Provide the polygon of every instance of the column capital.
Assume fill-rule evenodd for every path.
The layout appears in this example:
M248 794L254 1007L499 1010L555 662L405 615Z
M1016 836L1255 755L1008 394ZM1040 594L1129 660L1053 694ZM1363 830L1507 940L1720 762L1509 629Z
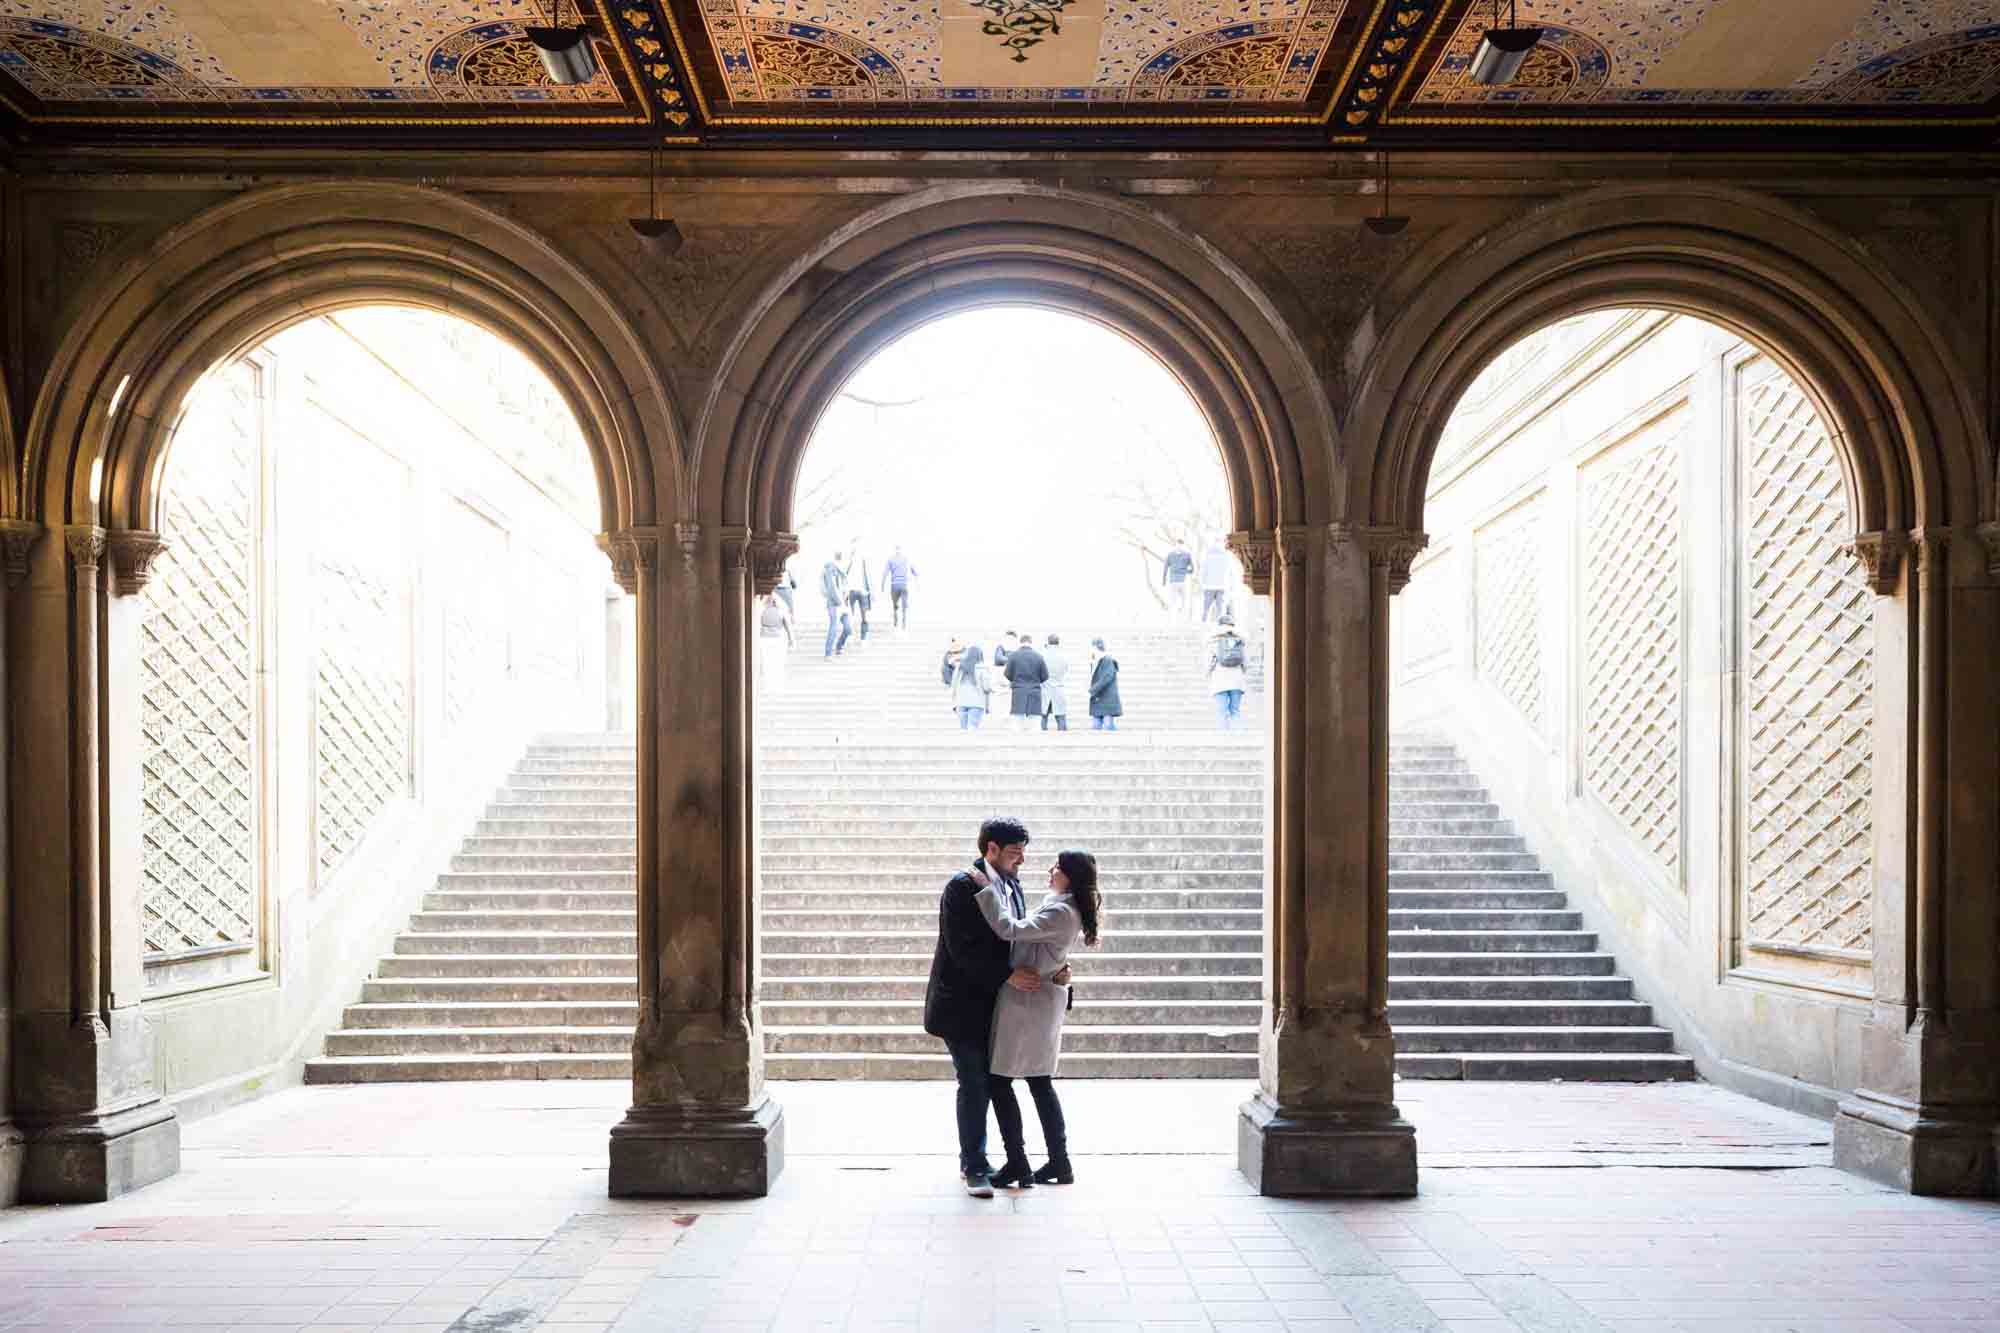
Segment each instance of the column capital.
M117 529L107 532L107 541L113 565L113 594L121 597L139 593L148 583L154 561L167 548L164 539L156 532L137 529Z
M782 584L786 563L799 550L800 540L795 534L784 532L763 532L752 535L750 552L755 592L759 595L770 595Z
M636 595L639 569L653 570L657 567L659 528L651 526L635 526L599 536L596 541L611 561L614 581L628 594Z
M1952 531L1949 527L1919 527L1911 530L1908 536L1908 547L1914 559L1914 571L1919 574L1936 573L1941 575L1947 573Z
M1253 594L1267 595L1271 592L1272 571L1276 553L1276 533L1266 530L1248 530L1226 534L1223 544L1242 562L1246 582Z
M106 551L107 535L104 529L91 525L75 525L64 528L65 546L72 566L78 570L96 570L101 564Z
M21 519L0 518L0 569L4 569L6 587L16 587L27 574L30 552L43 531L42 525Z
M1327 525L1328 552L1336 553L1351 541L1367 556L1371 567L1385 569L1388 575L1388 591L1393 595L1401 592L1409 583L1411 566L1417 556L1428 544L1428 534L1389 525L1369 525L1337 522Z
M1859 533L1846 547L1865 568L1869 587L1879 596L1893 595L1899 581L1903 557L1909 546L1908 534L1893 530Z
M2000 578L2000 522L1989 522L1978 525L1975 531L1986 551L1988 572L1990 576Z
M680 521L673 525L674 538L679 547L683 563L689 570L693 570L698 553L701 536L701 528L699 523L691 521Z
M724 571L733 574L739 573L749 567L751 549L754 533L750 528L734 525L725 525L718 529L718 538ZM676 525L677 534L683 525Z

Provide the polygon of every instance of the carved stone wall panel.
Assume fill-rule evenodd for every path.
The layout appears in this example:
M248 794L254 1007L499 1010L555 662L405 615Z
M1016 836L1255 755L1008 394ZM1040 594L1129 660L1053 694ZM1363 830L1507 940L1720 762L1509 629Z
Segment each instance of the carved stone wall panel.
M444 562L448 571L443 586L443 709L446 728L455 731L486 716L509 673L507 586L494 572L507 568L509 540L507 531L484 514L460 500L449 501L445 519Z
M1583 682L1582 765L1584 781L1677 887L1681 880L1683 639L1682 604L1681 458L1689 411L1683 404L1588 464L1579 478L1584 547L1581 649Z
M1822 422L1801 388L1770 361L1760 358L1740 370L1737 399L1742 538L1740 570L1743 618L1741 782L1742 929L1746 943L1865 955L1872 948L1874 597L1860 562L1844 547L1852 532L1840 465Z
M317 860L322 875L333 870L364 836L377 816L409 791L412 712L410 693L411 634L404 524L408 504L409 470L367 442L330 434L317 451L319 520L314 573L316 664L315 694Z
M1544 497L1539 494L1476 532L1474 547L1475 664L1478 674L1508 700L1537 734L1546 733L1545 689L1541 626Z
M162 533L166 543L142 592L141 681L142 920L145 953L155 959L256 941L261 913L257 817L258 546L262 429L257 370L239 361L210 376L175 435L162 488Z

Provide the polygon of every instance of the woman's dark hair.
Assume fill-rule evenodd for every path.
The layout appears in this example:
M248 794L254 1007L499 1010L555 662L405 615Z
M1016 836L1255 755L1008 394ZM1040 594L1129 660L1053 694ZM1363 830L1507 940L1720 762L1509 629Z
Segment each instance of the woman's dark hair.
M1101 652L1106 651L1106 645L1103 637L1097 637L1092 639L1092 647Z
M1058 854L1057 865L1068 881L1070 894L1082 920L1084 944L1095 947L1099 942L1099 921L1102 903L1099 889L1097 864L1092 854L1078 850L1064 850Z
M1060 637L1056 634L1050 634L1047 639L1047 644L1052 647L1060 646Z
M954 680L969 677L980 666L984 664L984 653L976 643L964 647L957 664Z
M1013 845L1026 845L1030 840L1029 831L1022 822L1015 818L995 816L983 822L978 833L978 850L981 857L985 856L988 845L997 844L1003 848Z

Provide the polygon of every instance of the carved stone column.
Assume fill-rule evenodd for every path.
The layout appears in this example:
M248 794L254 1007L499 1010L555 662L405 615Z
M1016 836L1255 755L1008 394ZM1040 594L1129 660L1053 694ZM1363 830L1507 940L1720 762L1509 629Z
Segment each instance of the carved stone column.
M781 1113L764 1091L761 1041L750 991L749 746L749 535L680 523L669 547L655 531L621 533L611 541L615 570L630 571L638 645L640 1015L634 1050L634 1105L611 1134L609 1191L613 1196L755 1196L764 1194L783 1166Z
M1274 718L1272 778L1275 798L1266 925L1272 951L1260 1044L1260 1092L1241 1109L1238 1167L1265 1195L1410 1195L1417 1189L1415 1137L1393 1102L1394 1051L1387 1016L1388 597L1404 583L1422 537L1337 525L1326 529L1281 528L1273 544L1273 654L1266 681ZM1231 541L1242 553L1255 543Z
M110 902L102 840L111 762L102 728L112 673L132 666L109 661L105 634L107 534L96 526L64 529L61 542L29 543L9 579L21 581L8 600L8 681L13 707L10 764L12 927L15 960L15 1115L25 1139L20 1194L32 1202L102 1201L174 1173L179 1163L178 1123L153 1086L150 1044L135 988L113 989L115 961L135 970L140 946L131 918Z
M1841 1104L1834 1126L1834 1164L1915 1194L1992 1195L2000 1191L2000 956L2000 846L1993 835L1994 793L2000 790L2000 692L1992 667L2000 647L2000 590L1995 589L1995 556L1982 533L1921 530L1856 543L1878 591L1898 598L1880 603L1878 653L1889 664L1878 719L1903 734L1881 738L1896 771L1877 774L1878 849L1874 1006L1862 1033L1863 1085ZM1901 562L1870 557L1869 547L1909 554Z

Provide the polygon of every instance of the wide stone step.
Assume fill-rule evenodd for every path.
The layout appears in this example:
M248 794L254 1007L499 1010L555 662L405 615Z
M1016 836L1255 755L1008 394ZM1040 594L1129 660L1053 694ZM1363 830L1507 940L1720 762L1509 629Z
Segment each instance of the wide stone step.
M450 858L453 872L486 874L525 872L615 872L634 875L637 867L636 851L585 853L520 853L498 854L481 851L463 851Z
M813 873L878 875L884 877L927 875L938 877L940 883L966 864L965 850L961 847L955 854L891 854L830 845L817 854L808 852L766 853L761 856L765 882L774 886L779 878ZM1100 878L1173 872L1211 874L1238 872L1259 874L1263 866L1263 852L1140 851L1133 848L1118 849L1099 845L1088 848L1098 859ZM1030 867L1037 856L1052 860L1060 845L1050 845L1046 850L1031 852Z
M1177 1052L1112 1053L1075 1053L1064 1051L1057 1070L1064 1079L1218 1078L1252 1080L1258 1076L1258 1057L1253 1053ZM765 1061L766 1079L786 1081L833 1080L901 1081L908 1080L948 1081L954 1077L950 1059L942 1054L868 1053L769 1054Z
M1535 870L1419 870L1404 871L1390 870L1387 883L1390 889L1494 890L1505 889L1553 889L1553 878L1548 872Z
M1399 1050L1394 1061L1398 1076L1407 1079L1483 1080L1492 1081L1645 1082L1692 1080L1697 1076L1692 1058L1682 1055L1609 1052L1469 1053L1406 1054Z
M1118 1000L1098 997L1087 985L1078 992L1094 998L1079 998L1065 1016L1065 1032L1074 1026L1169 1027L1203 1026L1239 1027L1256 1025L1260 1016L1258 1002L1203 999ZM803 1000L765 1000L759 1008L766 1031L813 1027L922 1027L922 996L912 1000L883 999Z
M1405 1026L1549 1026L1564 1025L1606 1027L1618 1025L1646 1026L1651 1023L1651 1005L1631 1000L1481 999L1422 999L1398 997L1392 990L1389 1017L1398 1030Z
M616 935L608 938L614 941L631 940L632 950L612 949L591 953L550 952L531 955L482 953L471 949L453 952L405 952L399 940L396 953L377 962L377 977L393 979L498 979L502 978L595 979L617 978L636 986L636 936ZM447 936L454 945L462 944L463 937Z
M450 871L437 875L436 887L442 891L466 890L561 891L604 891L636 889L636 870L567 871L559 870L530 871L484 872Z
M498 835L477 831L462 844L462 853L476 855L546 855L611 854L636 855L636 828L621 834L596 834Z
M763 980L876 976L926 977L932 957L931 945L902 952L874 952L865 950L866 937L853 937L847 950L833 948L823 952L798 952L778 950L767 940L762 972ZM1099 949L1090 951L1087 967L1088 976L1203 978L1212 977L1261 978L1262 954L1254 949L1248 951L1176 952L1169 950L1118 953Z
M1095 1000L1156 1002L1170 1000L1235 1001L1256 1004L1261 994L1261 978L1254 976L1236 978L1208 975L1176 977L1107 975L1092 962L1090 971L1075 978L1079 995L1087 994ZM765 1001L813 1001L845 1004L862 1001L923 1001L927 982L925 975L777 978L766 975L760 987Z
M1391 933L1401 930L1452 932L1473 931L1527 931L1531 932L1572 931L1581 929L1581 914L1573 911L1498 910L1476 909L1392 909L1388 912Z
M1005 765L1005 775L1067 779L1078 777L1153 777L1167 782L1176 777L1229 775L1240 781L1258 782L1268 766L1261 748L1234 747L1194 753L1183 747L1106 752L1066 743L1062 748L1009 746L991 751L994 762ZM818 756L786 756L766 748L759 755L766 780L869 779L891 775L911 777L964 776L969 767L964 746L950 745L916 751L884 753L860 747L846 747ZM591 778L593 774L552 774L536 776ZM1472 782L1471 774L1459 774L1460 781Z
M1261 890L1137 890L1114 887L1102 891L1106 913L1140 909L1183 911L1262 911ZM839 899L843 907L857 911L893 911L927 913L933 921L938 910L941 884L915 890L862 891ZM807 890L763 891L760 904L766 913L777 911L822 910L828 900L826 894Z
M555 825L564 830L589 832L599 828L636 828L637 800L618 802L568 802L512 801L497 799L486 807L480 827L482 831L488 823L520 824L524 822Z
M525 773L517 771L508 776L505 789L536 793L553 792L575 792L606 793L636 791L636 776L632 773Z
M1498 806L1489 802L1457 802L1392 800L1390 808L1390 831L1392 835L1407 833L1464 831L1470 832L1511 830L1511 823L1500 815Z
M1393 833L1389 837L1389 851L1392 857L1399 854L1420 853L1480 854L1493 853L1519 853L1527 850L1524 837L1512 834L1462 835Z
M600 911L635 912L637 905L636 889L621 890L482 890L476 891L456 890L429 892L424 897L423 910L427 912L469 912L492 911L523 912L561 911Z
M1541 868L1537 856L1524 851L1399 851L1392 845L1389 852L1388 867L1391 873L1430 871L1532 871Z
M922 931L817 932L766 931L763 943L768 951L779 954L839 953L932 955L936 942L935 924ZM1106 935L1093 956L1108 954L1197 953L1260 953L1262 943L1261 931L1121 931Z
M874 889L930 889L937 893L961 865L897 870L852 866L838 862L817 873L804 870L775 871L767 868L760 878L760 887L767 892L808 892L816 889L842 900L849 894ZM1232 870L1194 869L1125 869L1114 862L1100 862L1101 879L1114 876L1121 886L1152 891L1261 890L1264 876L1261 867Z
M1523 909L1534 911L1560 911L1566 908L1566 895L1559 890L1515 889L1480 890L1475 889L1392 889L1389 894L1390 910L1480 909L1484 910Z
M799 858L818 858L833 854L869 857L872 863L897 864L918 858L934 865L941 853L952 858L945 864L956 864L966 860L967 840L962 830L934 830L927 836L877 836L874 831L852 831L846 835L795 835L789 826L766 819L761 845L763 864L791 866ZM1101 859L1114 854L1130 864L1143 865L1149 859L1171 854L1179 865L1191 858L1230 858L1230 864L1244 857L1260 860L1264 851L1262 833L1224 834L1166 833L1164 825L1158 834L1099 833L1091 837L1084 828L1069 826L1062 830L1069 837L1089 837L1089 849ZM1053 839L1037 836L1036 847Z
M1392 956L1402 951L1465 953L1555 953L1567 951L1587 952L1596 950L1597 940L1595 933L1578 930L1549 930L1539 931L1496 929L1490 930L1434 931L1399 930L1391 926L1387 947Z
M1557 952L1526 949L1511 952L1484 948L1477 950L1447 949L1437 935L1414 933L1399 941L1391 940L1391 977L1428 977L1611 976L1617 972L1613 955L1580 947Z
M637 1000L635 996L614 1000L456 1001L442 1003L369 1001L347 1007L343 1012L343 1029L542 1028L623 1027L628 1033L637 1023Z
M608 911L485 911L463 912L418 911L410 919L410 931L420 933L478 932L495 933L533 933L555 935L628 931L636 932L636 910Z
M495 956L523 956L541 954L618 954L629 967L638 947L636 931L566 932L560 935L540 932L510 933L465 930L445 931L407 930L397 936L393 948L397 955L481 954Z
M1614 976L1516 976L1410 977L1392 975L1389 980L1390 1000L1432 1000L1455 1001L1482 1000L1508 1001L1521 1000L1631 1000L1634 986L1629 978Z
M1058 791L1072 804L1121 802L1136 791L1155 801L1163 795L1182 803L1208 798L1211 794L1238 801L1262 798L1262 782L1226 775L1195 773L1177 775L1135 774L1126 779L1116 775L1040 774L963 769L922 775L901 773L863 777L800 780L774 774L758 784L767 799L777 803L852 800L856 786L864 786L872 799L902 808L920 808L946 791L956 801L976 804L1020 800ZM495 798L500 801L520 801L523 794L509 790ZM559 793L549 795L550 802L564 799Z
M573 806L616 807L636 811L637 792L635 783L628 781L621 785L537 785L510 780L495 793L492 800L496 806L531 805L543 808L569 807Z
M559 1026L551 1027L452 1027L340 1029L326 1035L327 1056L361 1055L404 1056L415 1054L629 1054L633 1040L632 1026L581 1027Z
M1398 1053L1448 1053L1567 1052L1588 1053L1611 1052L1671 1052L1673 1035L1665 1029L1642 1026L1482 1026L1438 1024L1397 1028L1393 1034Z
M381 1056L322 1057L306 1061L303 1080L309 1084L324 1084L495 1080L630 1079L633 1061L628 1053L416 1054Z
M1114 1052L1124 1054L1168 1052L1256 1053L1257 1028L1172 1028L1161 1026L1071 1026L1064 1027L1060 1049L1064 1054ZM765 1027L765 1051L772 1055L844 1052L914 1054L937 1053L942 1043L917 1027L827 1027L777 1028Z
M629 778L636 770L636 750L630 760L621 756L604 757L548 756L529 755L512 770L517 774L552 775L580 774L585 775L622 775Z
M1250 792L1242 800L1122 801L1106 808L1083 808L1076 805L1050 806L1016 800L1006 807L1008 814L1025 822L1040 843L1050 836L1039 831L1057 826L1067 830L1121 829L1134 835L1149 834L1170 838L1180 832L1226 834L1251 829L1261 837L1263 804L1261 792ZM883 801L862 804L852 792L824 802L778 803L766 799L759 807L765 829L782 829L793 835L845 836L861 828L886 836L945 836L945 830L958 830L958 848L964 850L968 830L974 831L995 809L990 803L922 803L912 806Z
M377 978L364 981L361 998L363 1005L503 1004L525 1002L635 1002L637 985L631 960L626 960L625 975L583 976L426 976ZM504 960L515 965L524 960Z

